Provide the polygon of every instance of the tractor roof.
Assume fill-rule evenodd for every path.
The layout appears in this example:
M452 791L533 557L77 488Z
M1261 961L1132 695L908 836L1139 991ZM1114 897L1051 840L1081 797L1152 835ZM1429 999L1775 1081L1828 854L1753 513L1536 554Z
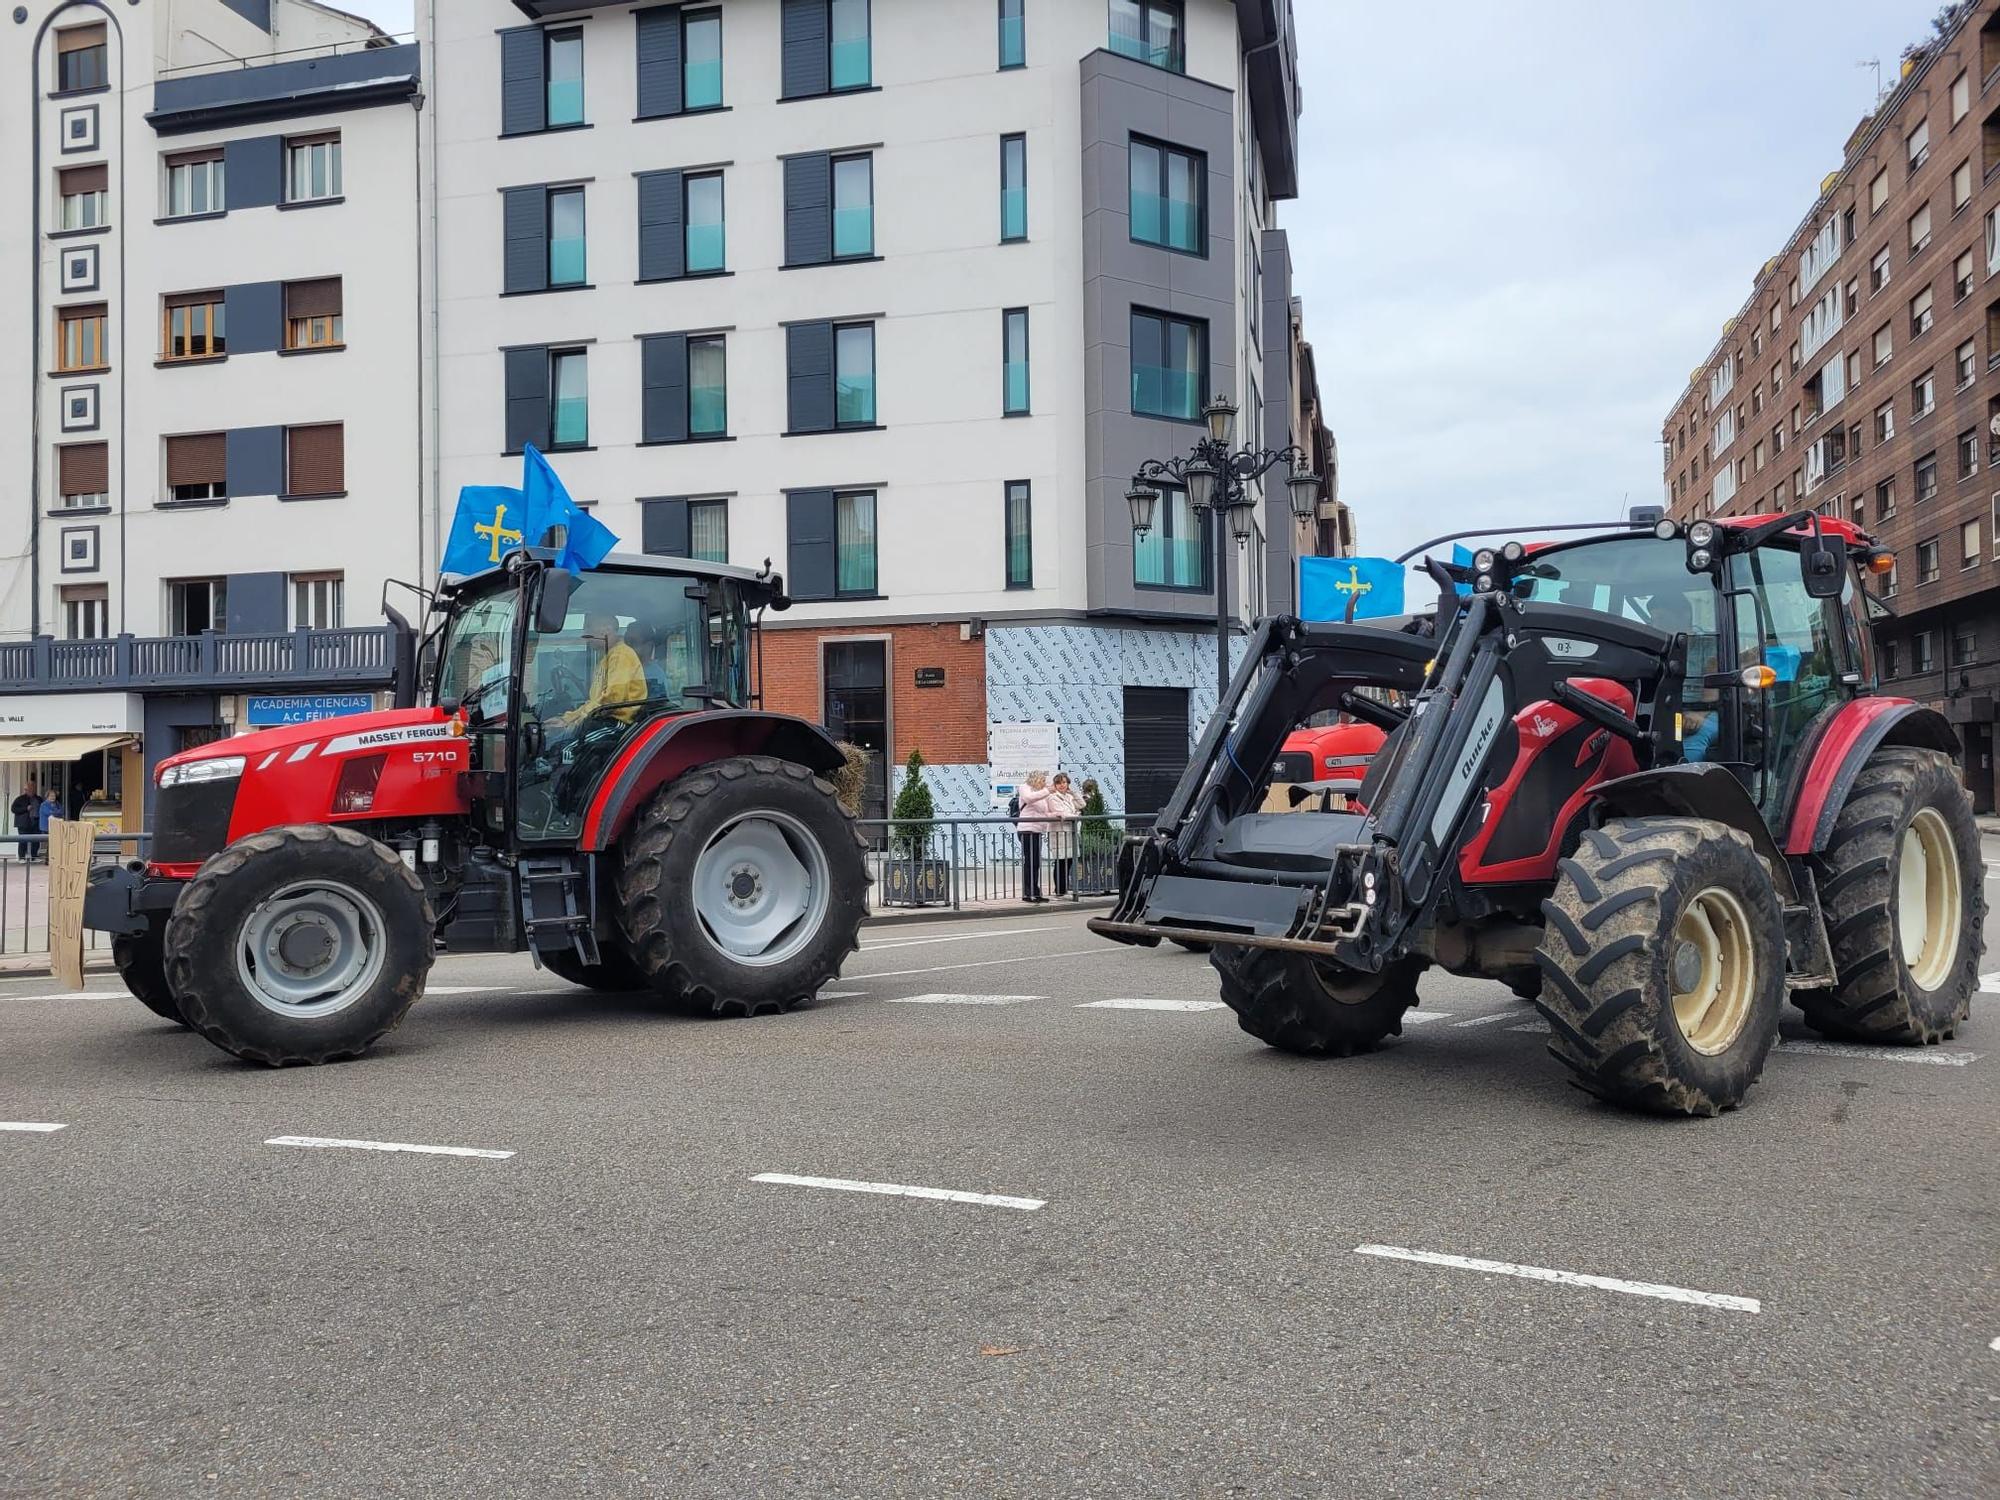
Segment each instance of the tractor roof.
M1820 529L1824 534L1838 538L1853 546L1868 546L1871 539L1853 523L1842 518L1821 516ZM1715 524L1738 529L1751 529L1782 519L1786 513L1775 512L1714 518ZM1794 526L1784 535L1807 535L1804 526Z
M605 571L719 578L739 582L753 593L769 595L772 608L788 608L781 575L735 565L672 556L617 552L607 555L594 571ZM505 573L504 564L471 575L447 576L442 585L447 592L458 593L479 586ZM540 561L553 562L559 556L556 548L519 548L519 552Z

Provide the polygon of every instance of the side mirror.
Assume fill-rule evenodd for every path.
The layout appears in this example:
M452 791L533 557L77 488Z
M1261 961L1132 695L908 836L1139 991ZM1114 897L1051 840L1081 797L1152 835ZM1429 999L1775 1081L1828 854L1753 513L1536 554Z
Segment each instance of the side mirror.
M1802 538L1800 544L1800 561L1802 577L1808 596L1818 599L1839 598L1845 582L1846 561L1844 544L1816 532Z
M566 623L569 602L575 580L569 573L559 568L552 567L544 571L534 624L539 634L550 635L560 633Z

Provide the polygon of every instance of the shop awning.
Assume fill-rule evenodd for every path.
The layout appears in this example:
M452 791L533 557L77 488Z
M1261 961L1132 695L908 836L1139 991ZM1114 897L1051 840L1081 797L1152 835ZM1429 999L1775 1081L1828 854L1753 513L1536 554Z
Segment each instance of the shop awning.
M53 736L0 736L0 762L70 762L90 753L130 742L137 737L126 733Z

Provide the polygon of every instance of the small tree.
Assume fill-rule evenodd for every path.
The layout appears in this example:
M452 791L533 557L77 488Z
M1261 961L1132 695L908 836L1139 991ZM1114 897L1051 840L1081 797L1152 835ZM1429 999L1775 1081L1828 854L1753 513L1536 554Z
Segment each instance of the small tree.
M1099 783L1093 778L1086 778L1082 784L1083 798L1080 829L1080 844L1084 850L1094 852L1112 848L1118 841L1105 814L1107 810Z
M935 818L935 800L922 774L924 763L920 750L913 749L905 765L903 781L895 799L892 816L897 820L892 829L892 842L897 858L913 858L927 853L932 829L930 820Z

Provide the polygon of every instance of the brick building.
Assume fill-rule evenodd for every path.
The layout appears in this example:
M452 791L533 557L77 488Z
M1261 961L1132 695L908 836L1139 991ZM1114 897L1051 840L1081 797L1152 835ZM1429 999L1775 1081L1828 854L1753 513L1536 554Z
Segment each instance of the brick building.
M1880 673L1884 689L1940 707L1961 732L1966 779L1982 812L1994 806L1993 745L2000 690L2000 0L1966 0L1941 14L1933 34L1907 52L1896 86L1848 137L1842 158L1788 242L1757 272L1750 294L1667 417L1662 433L1667 501L1675 517L1751 514L1807 507L1853 520L1896 553L1897 569L1874 585L1895 617L1882 622Z

